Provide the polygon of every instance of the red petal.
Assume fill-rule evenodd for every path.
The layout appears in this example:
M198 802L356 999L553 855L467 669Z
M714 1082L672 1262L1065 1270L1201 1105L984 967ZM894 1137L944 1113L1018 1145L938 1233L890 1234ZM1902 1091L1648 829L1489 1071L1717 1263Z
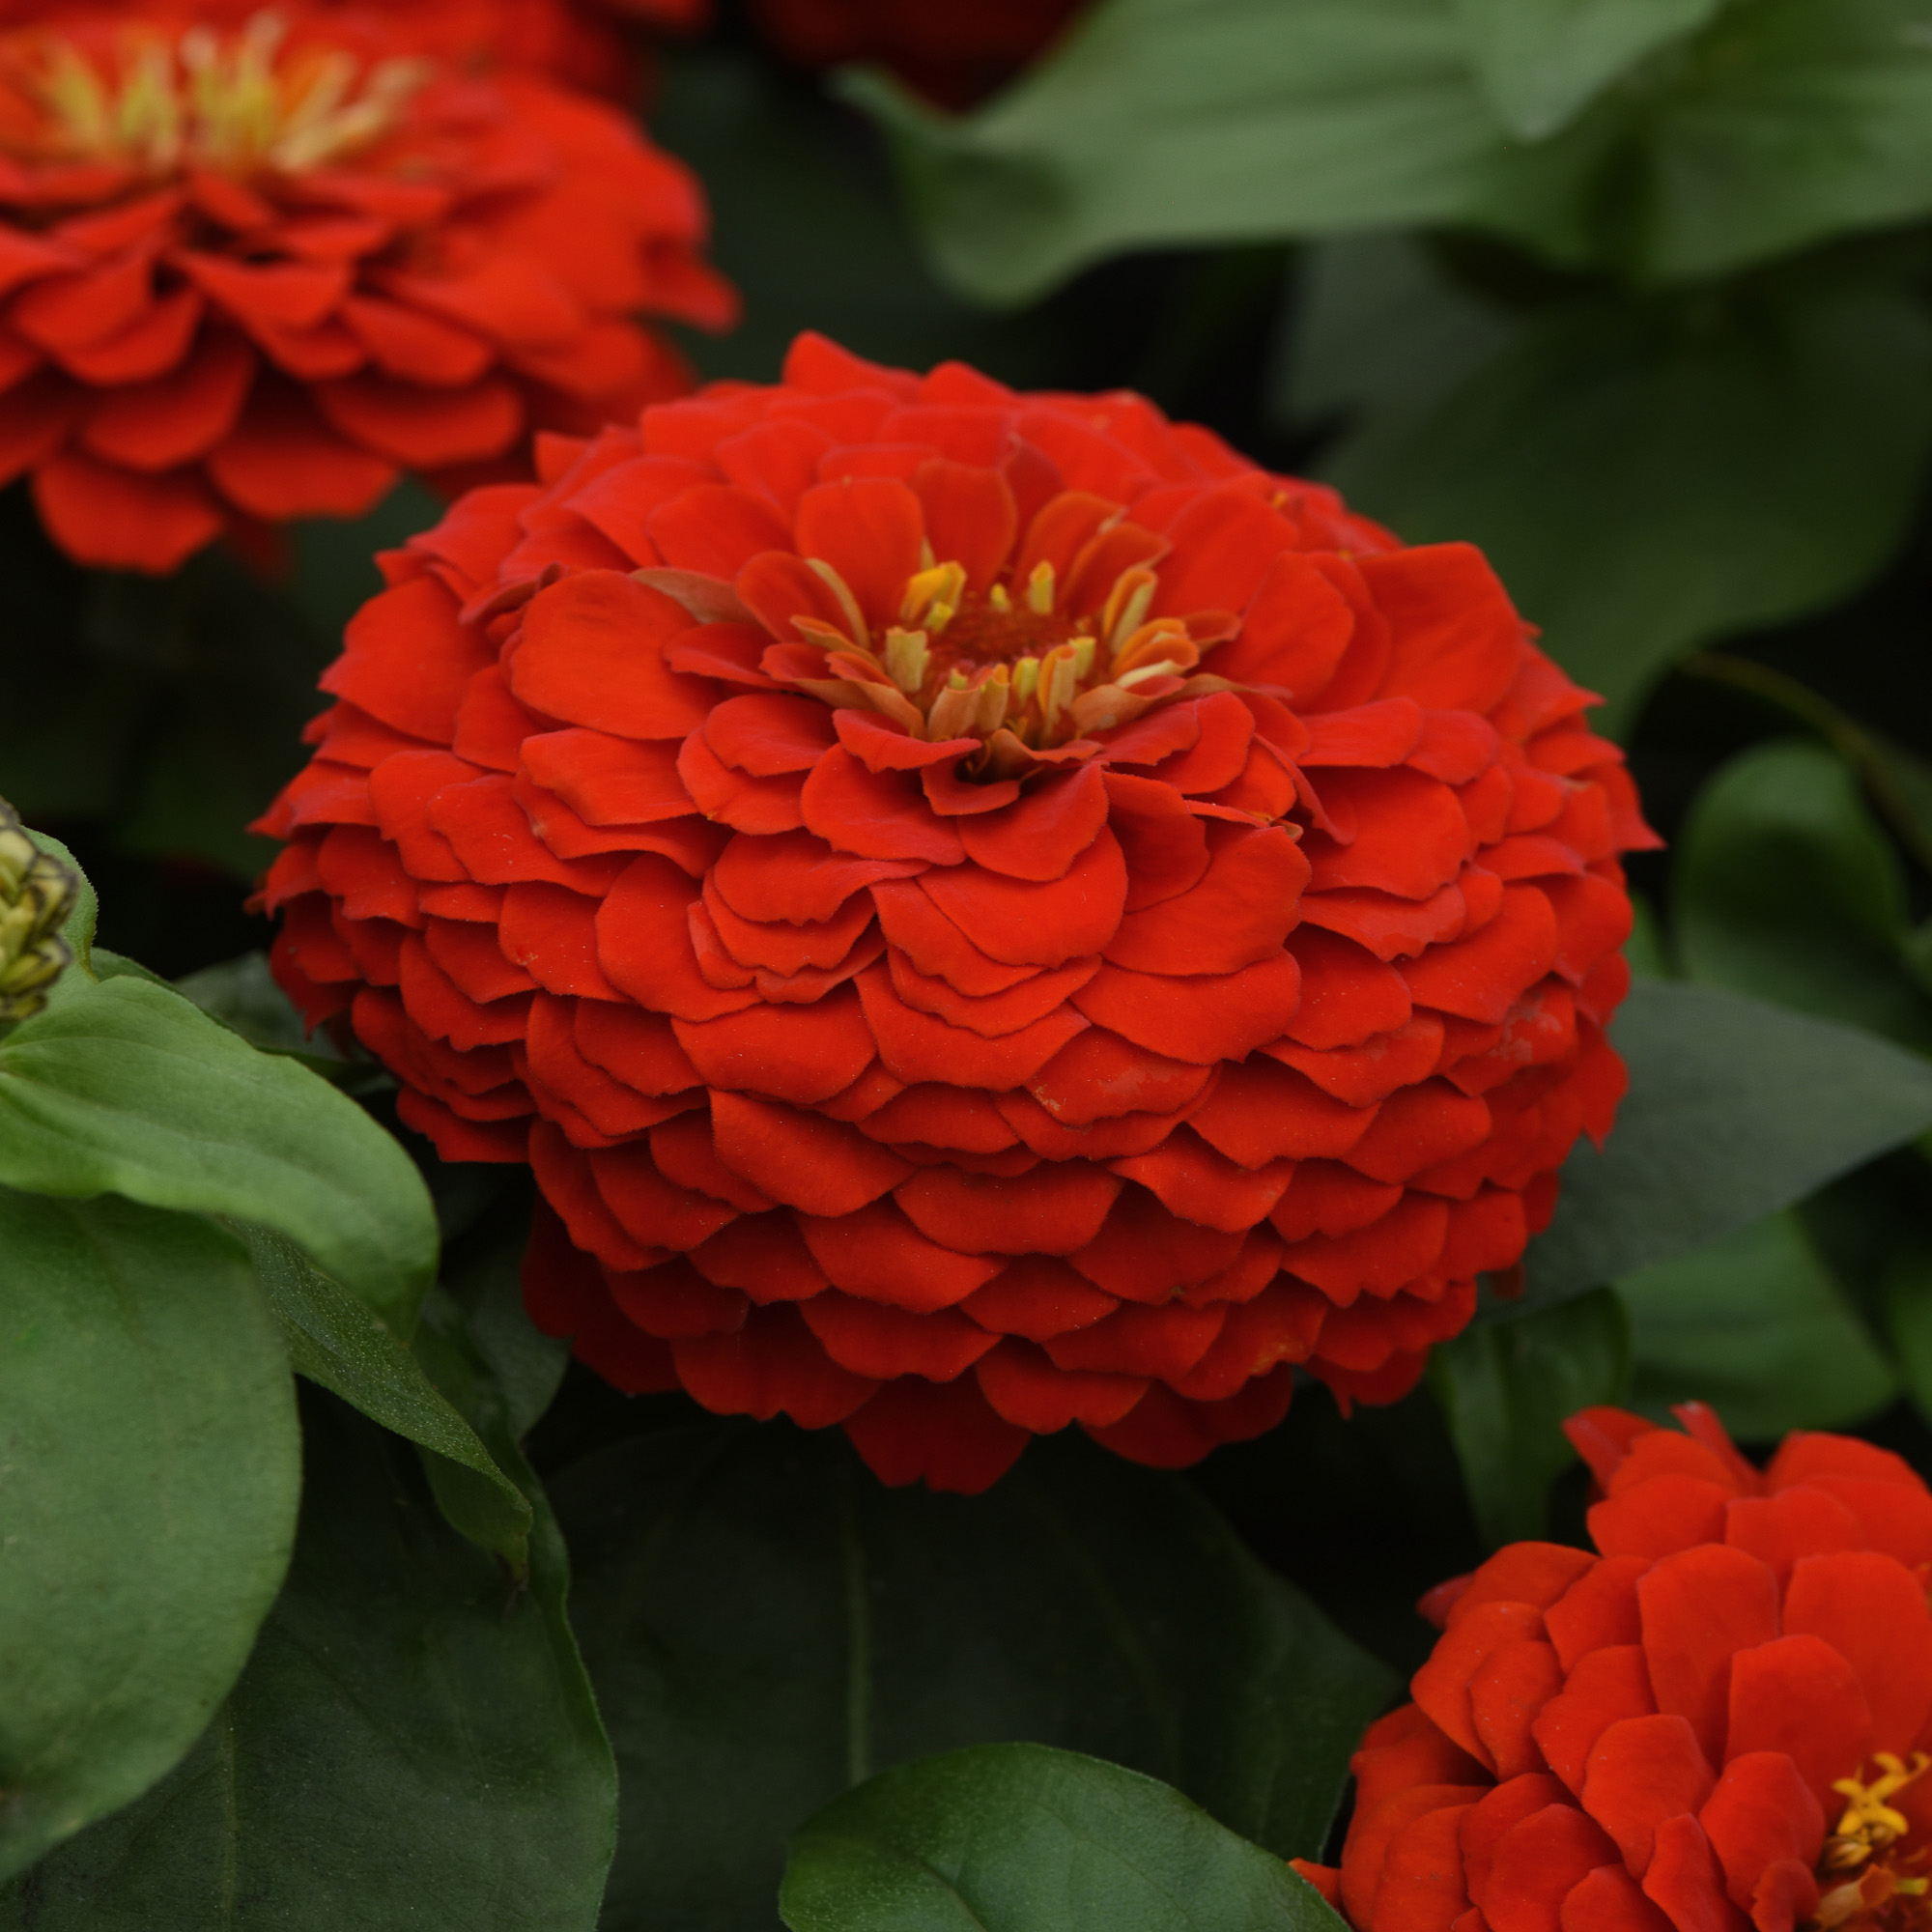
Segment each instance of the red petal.
M1295 904L1309 872L1306 862L1284 830L1216 824L1208 830L1209 866L1198 884L1148 910L1124 914L1105 950L1108 959L1133 970L1169 974L1229 974L1275 955L1295 923Z
M1028 1082L1029 1094L1060 1123L1072 1128L1133 1112L1166 1115L1184 1108L1200 1094L1210 1077L1209 1069L1139 1047L1100 1028L1086 1029L1061 1048Z
M1301 1003L1287 1030L1289 1037L1301 1046L1320 1050L1355 1045L1406 1024L1412 1012L1408 987L1400 973L1352 941L1305 924L1292 934L1286 944L1302 968Z
M206 338L185 364L156 380L110 389L97 401L83 428L82 439L89 448L112 463L149 471L168 469L202 456L229 432L241 412L256 368L255 355L236 336L220 334Z
M702 731L713 752L726 764L758 777L810 771L834 746L833 715L825 706L806 698L775 694L730 697L710 713Z
M1562 1689L1564 1677L1552 1647L1543 1640L1525 1638L1498 1646L1471 1675L1468 1688L1473 1725L1502 1779L1543 1769L1544 1759L1531 1738L1531 1726L1550 1697Z
M524 403L517 389L501 376L489 377L460 388L429 387L367 371L316 384L311 391L327 418L347 440L409 469L436 469L499 455L510 447L524 426Z
M1094 1238L1122 1184L1118 1179L1086 1163L1052 1163L1013 1177L980 1175L948 1168L923 1168L895 1187L894 1196L912 1222L930 1238L959 1252L989 1251L999 1254L1073 1254Z
M1082 1425L1096 1442L1130 1461L1160 1468L1185 1467L1224 1443L1251 1439L1276 1427L1291 1406L1294 1384L1293 1370L1285 1365L1243 1387L1236 1396L1221 1402L1186 1401L1156 1381L1120 1423L1107 1426Z
M1860 1527L1836 1496L1805 1486L1772 1495L1742 1495L1723 1512L1723 1540L1766 1562L1780 1585L1790 1579L1791 1566L1801 1558L1856 1548Z
M688 1259L709 1281L745 1291L758 1304L804 1300L828 1287L827 1279L801 1238L792 1213L781 1209L767 1213L742 1215L688 1252Z
M728 906L746 919L760 922L786 920L798 923L831 920L853 893L876 881L904 878L923 870L923 862L849 857L833 851L824 841L802 830L765 838L739 834L726 845L713 871L717 889Z
M1184 977L1144 974L1108 963L1074 998L1073 1005L1092 1021L1151 1049L1202 1064L1240 1060L1257 1047L1277 1039L1296 1009L1300 995L1299 968L1291 954L1281 953L1232 973Z
M1389 624L1395 646L1386 676L1387 688L1406 694L1426 707L1491 712L1509 689L1524 652L1523 628L1492 566L1472 545L1453 542L1355 558L1356 566L1378 609Z
M1179 792L1158 781L1109 770L1103 774L1110 827L1121 843L1129 880L1124 906L1129 914L1169 901L1196 885L1208 867L1207 822L1190 811Z
M53 458L34 472L33 489L36 506L52 538L76 561L98 567L167 574L221 532L223 517L204 488L190 475L139 476L71 454Z
M876 859L928 861L943 865L958 865L966 854L955 823L934 815L914 772L873 772L840 745L824 755L806 781L800 798L803 823L835 850Z
M606 1278L611 1296L625 1317L649 1335L666 1340L730 1332L742 1327L751 1307L743 1293L710 1284L681 1258L650 1270L634 1272L611 1271Z
M1350 1164L1376 1180L1390 1183L1408 1180L1425 1169L1483 1145L1492 1131L1491 1110L1485 1101L1461 1094L1447 1081L1432 1080L1397 1091L1381 1103L1371 1125L1349 1153Z
M1156 1304L1173 1299L1179 1291L1208 1280L1233 1265L1244 1245L1239 1233L1210 1232L1174 1215L1145 1189L1125 1187L1104 1223L1089 1243L1071 1252L1072 1264L1108 1293L1135 1301Z
M737 1332L680 1341L672 1347L679 1381L696 1400L718 1414L748 1414L766 1421L781 1410L805 1428L822 1428L846 1419L872 1394L877 1384L831 1362L791 1303L754 1310Z
M997 470L968 466L941 458L923 463L913 474L912 487L922 505L926 537L938 561L958 561L966 570L969 588L984 593L994 581L1017 535L1018 514L1011 488Z
M1787 1753L1825 1806L1833 1804L1833 1781L1861 1764L1872 1748L1873 1719L1856 1672L1838 1652L1817 1635L1802 1634L1782 1637L1738 1653L1731 1669L1725 1758L1762 1749Z
M576 1009L574 1028L577 1044L586 1058L642 1094L658 1095L684 1091L698 1084L698 1075L676 1039L668 1017L628 1005L598 1002L581 1002Z
M1317 1236L1293 1242L1284 1251L1283 1265L1300 1278L1309 1281L1339 1305L1349 1306L1364 1292L1383 1297L1428 1274L1439 1257L1447 1232L1448 1205L1439 1199L1410 1192L1379 1220L1359 1231L1334 1237Z
M1566 1804L1552 1804L1512 1827L1497 1842L1489 1881L1478 1903L1493 1932L1559 1932L1563 1899L1595 1868L1616 1862L1616 1850L1607 1837L1582 1812Z
M726 992L714 988L700 976L687 911L698 899L696 886L676 865L659 855L645 855L634 861L608 893L597 920L600 963L614 985L647 1007L692 1020L707 1020L755 1005L756 995L748 991Z
M1389 1932L1447 1932L1469 1907L1461 1849L1461 1829L1472 1813L1472 1806L1450 1805L1433 1808L1392 1835L1383 1860L1380 1881L1376 1893L1373 1924Z
M1266 1217L1289 1183L1293 1168L1285 1159L1257 1170L1238 1167L1182 1125L1150 1153L1115 1159L1110 1170L1150 1189L1174 1214L1208 1227L1242 1233Z
M1159 1306L1125 1304L1096 1322L1046 1338L1043 1347L1057 1368L1122 1376L1179 1379L1199 1361L1219 1334L1227 1314L1226 1303L1206 1309L1190 1308L1178 1301Z
M1621 1866L1601 1865L1589 1872L1564 1898L1560 1917L1561 1932L1671 1932L1671 1921L1644 1896L1635 1882Z
M989 870L1019 879L1045 881L1062 879L1109 820L1108 797L1099 766L1088 763L1064 774L1050 775L1010 805L986 813L964 816L956 822L966 857Z
M1305 721L1310 742L1298 754L1296 761L1305 766L1355 766L1383 767L1401 763L1413 753L1422 732L1423 713L1413 698L1403 695L1339 711L1314 714Z
M1119 1305L1115 1297L1100 1291L1065 1263L1048 1256L1027 1256L1011 1261L962 1302L963 1311L987 1330L1039 1341L1094 1323Z
M1012 1465L1026 1446L1029 1435L995 1414L973 1378L964 1378L951 1383L933 1384L910 1378L886 1384L865 1406L846 1421L846 1433L874 1474L891 1487L923 1479L932 1490L971 1494L986 1490Z
M590 570L569 576L539 592L526 611L521 639L510 662L510 687L524 703L563 722L639 739L681 738L704 724L712 705L703 684L670 671L663 662L663 646L690 625L687 615L668 598L617 571Z
M816 1216L848 1214L877 1199L912 1172L908 1164L842 1122L738 1094L715 1092L712 1096L712 1119L719 1157L774 1199Z
M907 582L920 568L924 523L919 497L904 483L891 478L848 478L808 489L800 498L795 525L795 548L801 555L822 559L832 565L850 589L868 624L877 630L897 622Z
M1748 1911L1761 1872L1777 1861L1794 1859L1806 1873L1818 1862L1828 1821L1819 1800L1785 1753L1774 1751L1756 1751L1733 1756L1698 1817L1723 1867L1727 1891L1733 1903Z
M1007 964L1055 966L1102 951L1120 924L1127 878L1119 843L1103 829L1061 879L1043 883L1015 879L970 865L924 874L921 888L989 957Z
M1532 1734L1550 1767L1574 1792L1582 1793L1590 1755L1602 1735L1614 1723L1653 1714L1656 1709L1643 1652L1638 1644L1612 1644L1590 1650L1572 1665L1562 1692L1551 1698L1532 1724Z
M1511 886L1504 889L1502 911L1471 938L1436 948L1400 968L1415 1003L1468 1018L1492 1023L1505 1020L1519 996L1553 967L1556 950L1555 921L1547 896L1536 887Z
M1849 1663L1861 1686L1874 1721L1874 1749L1906 1754L1918 1741L1932 1708L1932 1621L1921 1583L1893 1557L1869 1550L1802 1557L1792 1572L1784 1605L1782 1630L1785 1635L1807 1634L1823 1638Z
M1466 1887L1471 1897L1481 1898L1487 1888L1497 1843L1515 1825L1551 1804L1567 1802L1562 1784L1544 1772L1516 1775L1491 1791L1463 1817L1460 1834Z
M1285 1041L1264 1043L1264 1050L1287 1065L1293 1066L1340 1102L1362 1107L1429 1076L1440 1060L1444 1036L1443 1022L1436 1014L1417 1012L1404 1025L1355 1047L1319 1052Z
M1629 1871L1641 1878L1650 1864L1657 1829L1666 1819L1698 1809L1712 1792L1716 1777L1688 1722L1679 1715L1663 1714L1625 1719L1606 1727L1591 1751L1582 1797L1587 1812L1615 1838Z
M736 1208L700 1190L680 1186L659 1171L646 1144L633 1143L611 1149L592 1151L585 1156L600 1195L628 1234L637 1241L656 1248L680 1251L696 1245L734 1217Z
M641 743L587 729L575 728L527 736L520 745L522 763L537 782L555 794L590 825L626 825L687 815L696 809L677 775L677 746L669 742Z
M1137 1377L1068 1372L1056 1367L1039 1348L1009 1338L981 1357L975 1370L981 1390L994 1410L1010 1423L1037 1434L1053 1434L1076 1421L1102 1428L1118 1421L1128 1412L1146 1390L1146 1379Z
M1415 1701L1450 1738L1486 1766L1493 1769L1493 1757L1475 1726L1470 1702L1470 1681L1487 1659L1505 1644L1543 1637L1542 1618L1536 1608L1522 1604L1493 1603L1480 1605L1456 1628L1444 1634L1428 1660L1412 1676L1410 1690Z
M835 1361L856 1373L883 1379L912 1374L935 1382L951 1381L995 1346L996 1339L954 1311L945 1310L918 1314L873 1300L856 1298L830 1289L799 1304L805 1320Z
M1710 1761L1722 1763L1731 1660L1735 1653L1776 1637L1779 1629L1776 1581L1765 1565L1746 1552L1715 1544L1663 1557L1636 1586L1644 1646L1659 1710L1686 1717ZM1624 1500L1640 1501L1653 1486L1646 1485Z
M1377 1897L1391 1846L1417 1821L1446 1809L1458 1823L1469 1815L1469 1800L1485 1796L1489 1787L1482 1784L1453 1784L1445 1781L1406 1785L1372 1805L1359 1802L1349 1832L1341 1867L1341 1893L1349 1921L1357 1927L1378 1927Z
M905 1005L989 1038L997 1038L1048 1018L1099 969L1098 959L1077 960L1057 971L1042 971L1009 990L979 999L962 996L944 980L921 975L901 952L892 949L887 962L894 990Z
M709 1118L701 1108L687 1111L653 1127L648 1137L652 1163L663 1177L677 1185L730 1203L743 1213L757 1215L773 1210L773 1203L718 1159Z
M1071 1039L1088 1030L1085 1019L1061 1006L1042 1018L993 1037L954 1025L910 1006L896 991L890 970L875 964L858 976L857 986L882 1062L896 1077L908 1083L933 1080L1001 1092L1034 1079Z
M770 500L735 486L697 483L653 511L645 523L648 534L667 564L731 581L760 554L789 549L792 536Z
M1594 1505L1587 1513L1590 1536L1604 1555L1661 1557L1700 1545L1716 1543L1722 1535L1725 1507L1735 1493L1730 1488L1700 1478L1671 1473L1642 1485L1641 1489Z
M837 1218L803 1217L799 1225L814 1259L839 1288L858 1295L920 1313L955 1305L1002 1271L1000 1260L941 1245L913 1226L892 1200L880 1200Z
M1701 1827L1692 1816L1680 1816L1665 1820L1658 1827L1653 1860L1643 1878L1644 1894L1664 1911L1677 1932L1746 1932L1745 1920L1723 1893L1720 1869Z
M322 687L397 729L446 745L454 734L457 711L471 676L495 661L495 653L485 639L457 623L457 600L437 580L424 576L381 592L352 617L345 635L345 653L321 677Z
M236 428L206 459L207 473L224 497L249 514L270 522L316 515L356 517L371 509L396 482L397 469L386 460L351 444L326 426L303 392L260 377Z
M851 1085L873 1060L873 1041L855 995L843 987L818 1003L779 1008L761 1005L703 1022L675 1021L675 1036L701 1078L714 1088L747 1091L807 1106L829 1098Z
M552 883L513 883L505 893L499 925L499 942L507 958L524 967L548 992L614 1001L621 997L604 975L599 963L598 925L599 901Z

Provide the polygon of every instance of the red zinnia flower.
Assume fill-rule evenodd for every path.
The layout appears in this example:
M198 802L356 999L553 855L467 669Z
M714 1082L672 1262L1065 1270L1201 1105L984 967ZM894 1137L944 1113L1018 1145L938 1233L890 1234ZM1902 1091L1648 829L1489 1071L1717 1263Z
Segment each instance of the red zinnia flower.
M967 107L1019 72L1089 4L1089 0L952 0L945 6L923 5L917 0L754 0L753 13L761 30L783 55L812 70L853 62L875 62L888 67L929 99L951 107Z
M1373 1725L1353 1762L1357 1797L1339 1872L1296 1863L1365 1932L1790 1932L1796 1923L1922 1932L1932 1918L1932 1618L1925 1592L1932 1552L1932 1493L1899 1457L1849 1437L1793 1433L1762 1474L1734 1450L1714 1414L1697 1404L1678 1410L1686 1435L1616 1409L1584 1410L1566 1427L1605 1492L1588 1517L1597 1553L1539 1542L1514 1545L1423 1601L1445 1634L1410 1685L1415 1700Z
M404 1083L403 1114L455 1159L530 1159L551 1208L526 1275L535 1315L622 1387L684 1386L711 1408L843 1424L887 1479L981 1487L1037 1432L1078 1422L1126 1456L1174 1466L1279 1419L1300 1362L1346 1398L1393 1399L1472 1311L1476 1272L1516 1263L1577 1132L1606 1129L1624 1076L1600 1030L1624 989L1628 910L1615 852L1647 839L1617 751L1582 728L1587 696L1531 646L1493 574L1467 545L1405 550L1319 487L1270 475L1132 396L1021 396L955 363L918 380L802 337L778 387L721 384L583 444L541 444L542 487L480 490L387 564L392 585L352 626L313 763L264 824L290 839L266 892L287 914L277 969L314 1021L341 1011Z
M526 74L466 75L419 53L402 19L338 9L255 15L235 28L158 7L141 18L89 14L0 36L0 481L31 470L42 518L62 547L86 563L167 571L231 522L362 512L407 469L438 472L520 450L528 426L582 427L689 387L679 356L632 316L642 309L716 325L730 319L731 294L696 257L704 215L695 181L615 111Z

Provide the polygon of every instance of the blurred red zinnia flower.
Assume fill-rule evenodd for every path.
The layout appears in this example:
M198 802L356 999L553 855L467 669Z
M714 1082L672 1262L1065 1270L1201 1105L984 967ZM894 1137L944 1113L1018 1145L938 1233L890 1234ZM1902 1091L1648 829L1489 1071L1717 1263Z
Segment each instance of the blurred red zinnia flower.
M709 16L709 0L385 0L380 11L388 21L406 26L413 49L472 71L500 66L537 69L573 85L627 102L637 94L640 69L634 46L617 25L619 18L682 34L701 28ZM78 9L69 0L0 0L0 28L34 22L57 25L80 13L113 14L124 19L174 19L239 28L261 8L261 0L100 0ZM310 14L369 13L371 0L310 0Z
M861 61L885 65L932 100L953 108L967 107L1015 75L1037 55L1090 4L1090 0L952 0L946 6L920 5L916 0L753 0L753 15L768 40L785 56L811 70Z
M527 74L468 75L420 52L400 18L340 10L261 13L234 27L161 8L145 17L87 14L0 36L0 480L31 472L40 512L55 540L84 563L166 571L232 523L362 512L406 469L440 471L518 453L529 425L582 428L690 386L677 353L633 317L641 310L718 326L731 317L732 294L696 257L705 218L696 182L615 111Z
M313 1022L349 1009L357 1036L402 1078L404 1115L454 1159L530 1159L549 1206L526 1278L535 1316L622 1387L684 1387L714 1409L842 1424L886 1478L982 1487L1037 1433L1078 1423L1128 1457L1175 1466L1279 1419L1300 1362L1346 1399L1393 1400L1472 1311L1477 1271L1511 1267L1554 1203L1555 1172L1579 1131L1607 1128L1624 1075L1601 1030L1627 984L1619 850L1647 840L1618 752L1581 726L1588 697L1532 646L1493 574L1467 545L1406 550L1319 487L1268 474L1135 396L1019 395L956 363L918 380L803 336L776 387L721 384L589 441L541 443L542 486L479 490L386 565L392 584L353 624L312 763L264 823L289 840L265 895L287 914L276 965Z
M1537 1542L1513 1545L1423 1601L1445 1634L1410 1684L1414 1700L1373 1725L1353 1762L1357 1796L1339 1872L1296 1862L1362 1932L1747 1932L1855 1926L1919 1932L1932 1920L1932 1622L1925 1592L1932 1556L1932 1493L1898 1457L1853 1438L1793 1433L1761 1474L1735 1450L1709 1409L1683 1407L1684 1435L1616 1409L1584 1410L1566 1427L1602 1485L1588 1523L1599 1553Z

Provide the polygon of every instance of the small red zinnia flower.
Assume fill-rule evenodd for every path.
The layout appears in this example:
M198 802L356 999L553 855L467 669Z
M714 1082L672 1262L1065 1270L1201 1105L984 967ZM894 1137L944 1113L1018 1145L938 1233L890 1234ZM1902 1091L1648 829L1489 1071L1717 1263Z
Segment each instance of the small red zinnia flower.
M1678 1409L1683 1435L1617 1409L1586 1409L1566 1426L1604 1492L1588 1518L1598 1553L1538 1542L1507 1546L1472 1575L1432 1592L1422 1606L1446 1633L1410 1684L1414 1701L1375 1723L1353 1761L1357 1796L1339 1872L1296 1862L1362 1932L1785 1932L1799 1924L1920 1932L1932 1921L1932 1492L1898 1457L1853 1438L1795 1432L1761 1474L1733 1448L1714 1414L1698 1404Z
M1393 1400L1472 1311L1478 1270L1510 1268L1553 1204L1556 1171L1579 1131L1607 1128L1624 1075L1601 1030L1624 990L1629 909L1615 854L1647 839L1617 751L1582 728L1588 697L1532 646L1493 574L1467 545L1406 550L1319 487L1268 474L1134 396L1019 395L955 363L919 380L802 337L777 387L722 384L584 443L541 443L542 486L479 490L386 565L392 584L352 625L313 762L263 823L289 840L265 895L287 913L276 968L314 1022L341 1012L404 1083L403 1115L455 1159L530 1159L549 1208L526 1277L535 1316L624 1388L683 1386L711 1408L843 1426L888 1480L983 1487L1038 1433L1075 1422L1130 1458L1176 1466L1279 1419L1300 1362L1346 1399Z
M165 572L232 523L361 513L406 469L438 472L519 451L529 426L584 427L689 387L682 360L634 315L645 311L717 325L732 315L731 292L696 259L704 213L694 179L616 112L526 73L468 74L419 52L408 19L336 8L256 14L238 25L158 6L143 15L83 14L0 36L0 481L31 471L41 516L60 545L83 562Z

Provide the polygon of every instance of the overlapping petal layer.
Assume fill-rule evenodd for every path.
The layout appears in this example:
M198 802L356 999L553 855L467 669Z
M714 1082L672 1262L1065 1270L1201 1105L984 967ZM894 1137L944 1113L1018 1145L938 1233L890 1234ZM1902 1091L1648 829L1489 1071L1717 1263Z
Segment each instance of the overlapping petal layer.
M315 1023L341 1015L404 1082L403 1113L452 1159L530 1160L548 1206L526 1280L536 1318L624 1388L683 1386L712 1408L844 1426L882 1476L971 1490L991 1481L1034 1433L1078 1424L1127 1457L1172 1466L1273 1425L1301 1364L1347 1399L1393 1400L1471 1313L1477 1273L1514 1265L1577 1134L1607 1129L1624 1075L1602 1032L1626 985L1621 850L1648 841L1618 752L1583 727L1587 697L1532 646L1493 574L1465 545L1406 550L1321 488L1267 474L1137 398L1017 395L956 364L916 379L804 336L777 386L720 385L585 441L541 440L542 482L477 490L386 564L391 585L352 625L310 764L265 823L289 842L265 890L284 917L276 970Z
M1922 1932L1932 1914L1932 1492L1897 1456L1848 1437L1794 1433L1761 1473L1738 1454L1708 1408L1680 1408L1684 1435L1612 1408L1583 1411L1567 1428L1599 1481L1588 1525L1598 1553L1548 1544L1514 1544L1422 1604L1445 1634L1411 1682L1412 1701L1373 1725L1353 1761L1357 1799L1339 1871L1301 1865L1360 1932L1510 1932L1534 1926L1582 1932L1789 1932L1801 1924Z
M720 325L733 313L732 294L697 258L705 215L696 181L615 110L507 65L470 71L447 10L313 8L248 14L157 2L142 10L75 11L0 35L0 481L30 473L41 515L57 543L84 562L165 572L227 526L363 511L405 470L458 475L524 454L530 428L586 429L689 387L683 361L642 314Z

